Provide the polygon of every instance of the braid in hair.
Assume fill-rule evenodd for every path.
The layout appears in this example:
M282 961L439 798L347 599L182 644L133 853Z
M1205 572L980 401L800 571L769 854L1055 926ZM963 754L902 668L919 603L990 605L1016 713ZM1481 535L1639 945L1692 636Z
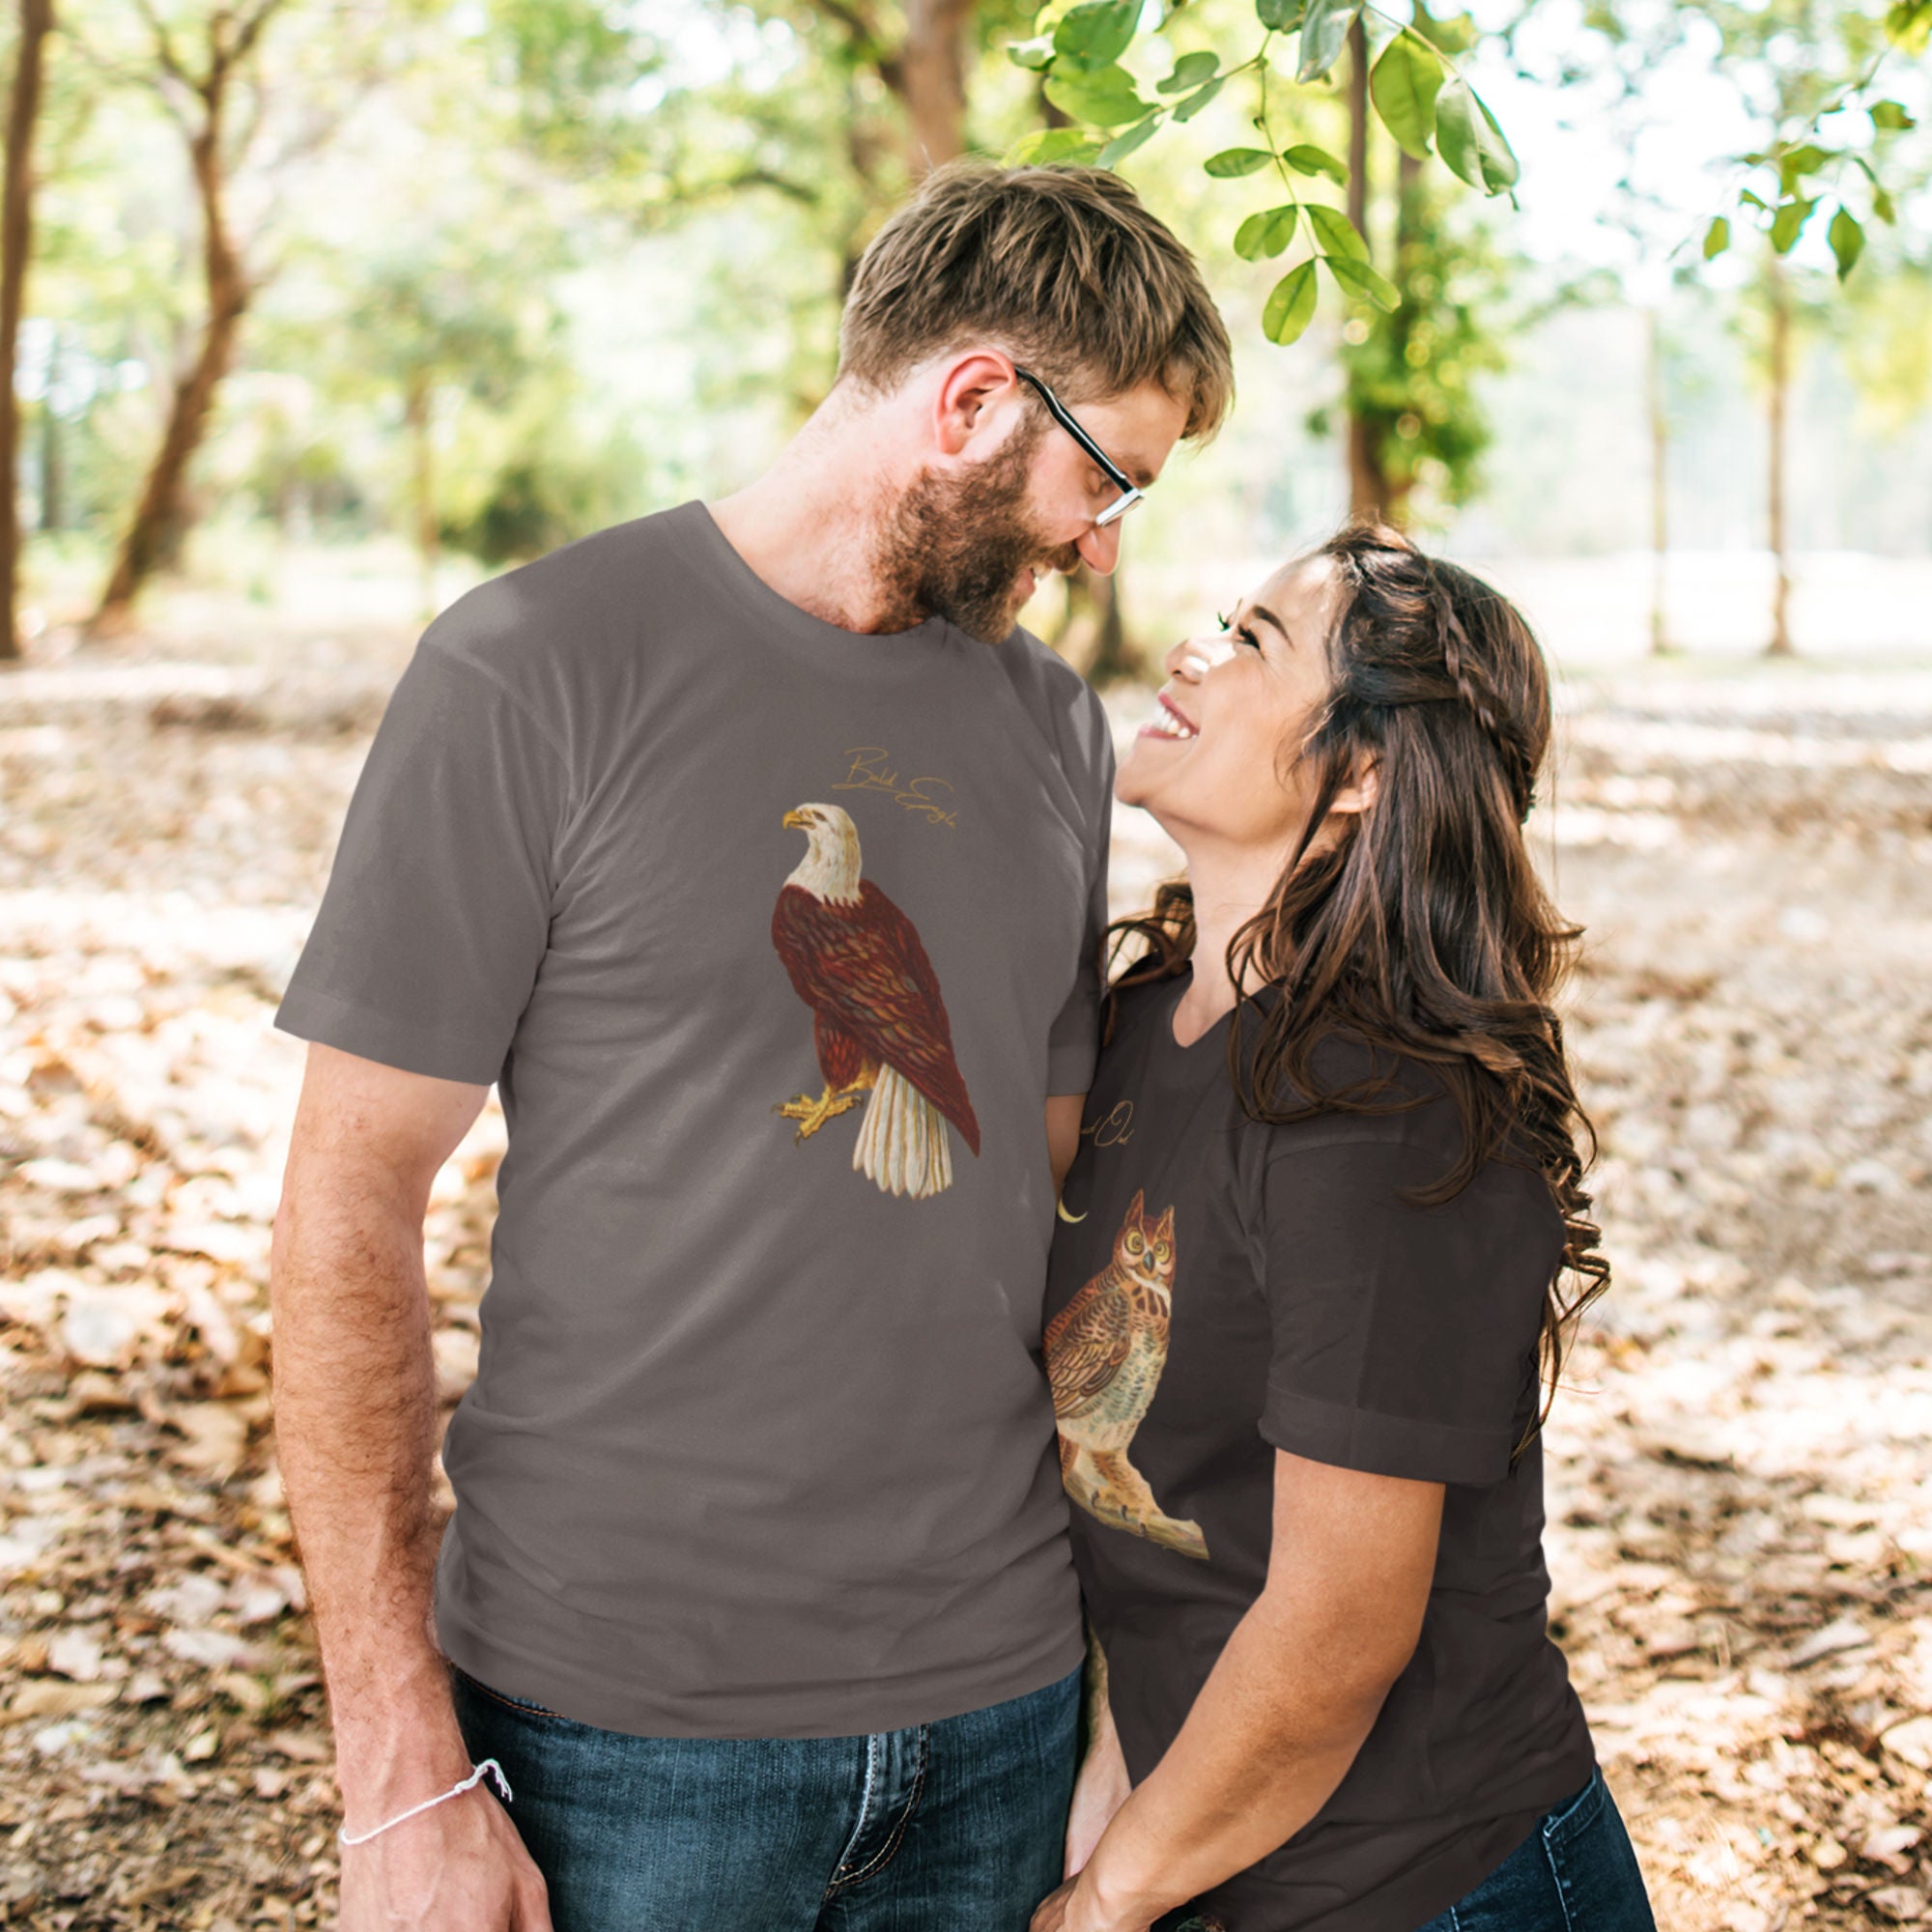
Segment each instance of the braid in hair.
M1412 554L1422 567L1445 671L1462 702L1466 706L1495 749L1517 809L1518 822L1525 821L1535 802L1535 766L1521 737L1505 720L1498 700L1484 675L1480 657L1471 644L1449 585L1444 582L1443 567L1420 552Z

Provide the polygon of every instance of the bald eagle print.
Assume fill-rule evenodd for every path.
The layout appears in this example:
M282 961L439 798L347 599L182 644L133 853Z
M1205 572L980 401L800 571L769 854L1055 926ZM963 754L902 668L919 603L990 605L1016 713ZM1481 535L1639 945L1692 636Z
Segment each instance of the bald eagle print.
M784 814L782 824L807 835L808 852L781 889L773 919L773 942L797 994L813 1015L813 1040L824 1090L779 1103L773 1111L798 1123L794 1141L801 1145L864 1100L866 1105L853 1153L853 1168L892 1195L924 1200L945 1191L953 1180L949 1123L978 1157L980 1128L953 1053L950 1021L935 973L912 922L877 885L861 877L861 845L850 814L836 806L807 803Z

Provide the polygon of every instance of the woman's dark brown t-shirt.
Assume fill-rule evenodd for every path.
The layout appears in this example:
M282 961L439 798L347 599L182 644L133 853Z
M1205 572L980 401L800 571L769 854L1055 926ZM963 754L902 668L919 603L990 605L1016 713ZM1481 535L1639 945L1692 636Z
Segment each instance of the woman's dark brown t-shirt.
M1233 1630L1263 1589L1270 1558L1275 1449L1346 1468L1447 1485L1438 1556L1419 1642L1351 1768L1321 1813L1281 1849L1195 1902L1233 1932L1413 1932L1482 1881L1550 1807L1588 1781L1593 1748L1560 1652L1548 1639L1540 1448L1510 1458L1534 1411L1536 1350L1545 1292L1562 1252L1563 1226L1537 1171L1493 1161L1446 1205L1420 1208L1405 1197L1443 1178L1461 1151L1460 1114L1428 1068L1338 1037L1320 1048L1316 1070L1326 1088L1393 1068L1405 1112L1323 1113L1289 1126L1254 1123L1241 1109L1228 1069L1229 1019L1184 1049L1171 1028L1186 977L1126 992L1087 1104L1080 1152L1066 1181L1049 1278L1046 1337L1081 1584L1110 1664L1111 1705L1133 1779L1145 1779L1176 1735Z

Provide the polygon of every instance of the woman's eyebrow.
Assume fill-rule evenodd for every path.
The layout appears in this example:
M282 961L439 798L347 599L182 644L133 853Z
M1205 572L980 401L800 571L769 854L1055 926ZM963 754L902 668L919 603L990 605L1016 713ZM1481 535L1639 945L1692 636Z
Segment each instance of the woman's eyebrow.
M1293 643L1293 639L1287 627L1278 616L1265 608L1257 605L1250 607L1249 615L1266 623L1276 630L1287 641Z

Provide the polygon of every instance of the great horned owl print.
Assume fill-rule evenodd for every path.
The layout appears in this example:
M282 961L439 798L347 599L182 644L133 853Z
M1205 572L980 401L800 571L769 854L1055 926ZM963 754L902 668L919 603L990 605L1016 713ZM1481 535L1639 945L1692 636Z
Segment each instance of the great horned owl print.
M1071 1499L1101 1521L1194 1558L1208 1558L1207 1543L1197 1523L1169 1518L1126 1455L1152 1398L1166 1362L1176 1264L1175 1211L1171 1206L1156 1218L1147 1216L1143 1192L1136 1191L1115 1241L1112 1260L1047 1323L1043 1349L1053 1393L1064 1484Z

